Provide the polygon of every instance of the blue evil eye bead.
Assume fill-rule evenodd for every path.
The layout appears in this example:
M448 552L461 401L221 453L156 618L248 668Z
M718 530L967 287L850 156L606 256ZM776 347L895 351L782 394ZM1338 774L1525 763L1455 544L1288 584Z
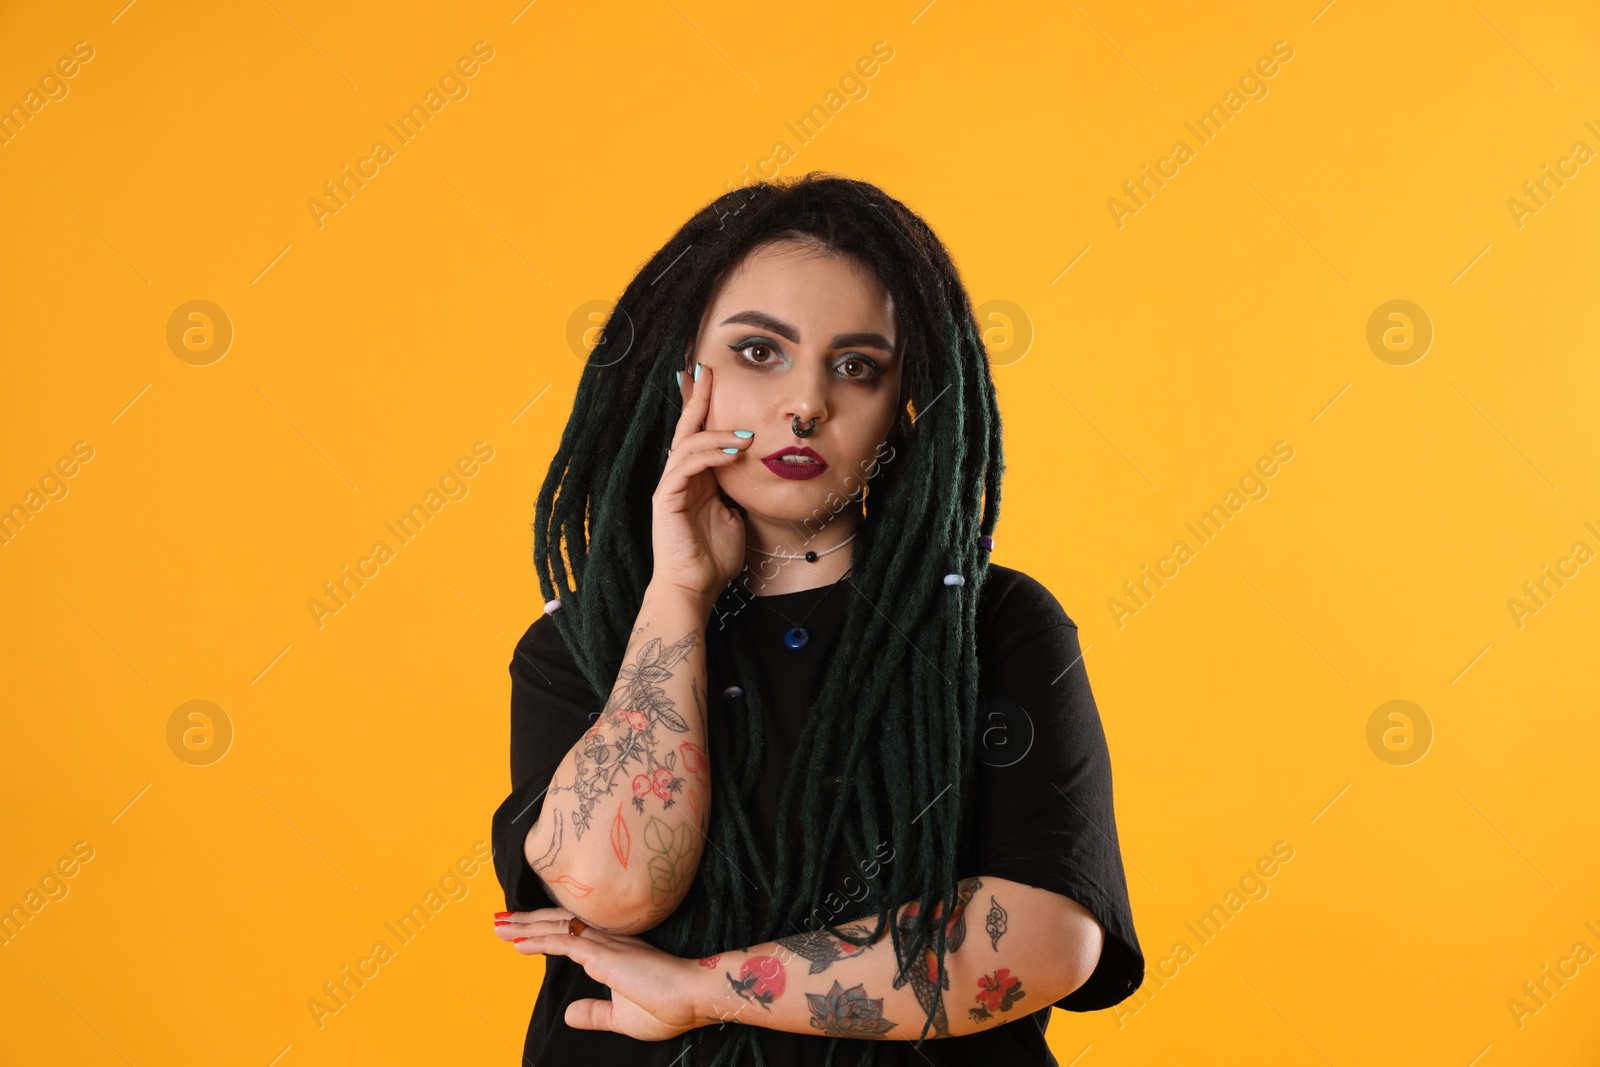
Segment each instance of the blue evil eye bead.
M992 550L994 545L993 537L985 535L979 538L979 545L986 550Z
M808 630L803 627L795 627L786 632L784 636L784 643L790 650L799 650L803 648L809 643L810 635Z
M964 577L956 573L952 573L944 576L943 582L947 586L964 586Z
M743 696L743 691L738 685L730 685L723 690L723 696L729 698L737 698Z
M552 614L561 608L561 599L557 598L549 601L545 604L543 610L546 615Z

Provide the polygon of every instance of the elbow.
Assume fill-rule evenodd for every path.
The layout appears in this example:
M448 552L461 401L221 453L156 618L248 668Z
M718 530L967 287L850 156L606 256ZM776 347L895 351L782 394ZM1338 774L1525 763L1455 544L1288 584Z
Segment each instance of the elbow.
M546 890L554 901L595 929L614 934L637 934L656 927L671 913L672 909L661 910L653 906L651 901L611 886L595 885L564 875L554 881L545 881Z
M604 870L574 869L559 862L551 862L542 870L534 869L551 900L589 925L609 934L637 934L657 926L675 910L678 900L669 900L664 908L649 884L638 885L613 866Z
M1061 996L1068 995L1083 986L1093 974L1098 965L1104 949L1105 938L1104 927L1092 914L1083 909L1080 914L1073 914L1063 945L1063 961L1067 987Z
M675 911L692 882L691 878L682 879L680 892L663 899L657 886L650 881L649 871L635 864L633 873L623 871L608 858L601 861L602 869L592 869L582 857L563 853L558 841L545 845L537 840L541 825L536 821L525 839L524 852L528 864L544 886L546 894L559 906L581 919L588 925L607 933L636 934L656 927Z

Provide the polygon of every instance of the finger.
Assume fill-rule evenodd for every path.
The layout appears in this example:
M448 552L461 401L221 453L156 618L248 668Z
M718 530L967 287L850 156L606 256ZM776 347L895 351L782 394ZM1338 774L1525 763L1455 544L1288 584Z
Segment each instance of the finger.
M691 434L696 434L706 421L706 415L701 409L708 390L701 388L701 382L694 381L694 369L692 365L689 370L683 371L683 383L677 393L683 398L683 410L678 413L678 424L672 430L672 450L677 450L678 443ZM701 379L706 379L706 371L701 370Z
M547 918L531 922L518 922L514 920L496 920L494 931L497 937L504 941L511 941L530 936L557 933L566 934L568 927L568 919Z
M700 368L700 381L694 381L692 373L685 375L683 386L688 393L674 435L673 441L670 447L675 451L683 439L700 431L704 424L709 409L711 368L702 364Z
M597 1030L612 1030L613 1002L609 1000L595 999L586 999L576 1000L569 1004L564 1014L566 1024L576 1029Z
M658 487L670 493L684 491L690 478L711 467L731 464L747 452L754 439L739 439L731 430L703 436L709 443L699 446L675 447L664 468ZM726 448L735 449L731 454Z
M520 924L550 919L556 919L564 921L573 915L570 911L557 907L520 911L504 911L494 913L494 922L497 930Z
M498 922L527 922L553 918L564 919L572 917L573 913L566 909L555 907L521 911L511 911L495 912L494 919Z
M572 937L563 930L558 933L535 934L514 940L514 947L520 954L529 955L537 954L566 956L587 969L609 947L597 937L591 937L592 930L579 937Z

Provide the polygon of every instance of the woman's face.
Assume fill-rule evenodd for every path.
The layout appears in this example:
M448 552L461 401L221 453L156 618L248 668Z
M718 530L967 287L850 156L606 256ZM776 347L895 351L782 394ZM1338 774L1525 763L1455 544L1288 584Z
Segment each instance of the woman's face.
M807 531L784 529L812 518L811 530L841 514L853 521L860 513L850 505L877 466L892 458L883 444L897 418L902 370L896 347L893 300L871 271L852 259L820 252L813 246L787 239L758 248L722 283L703 316L686 375L698 361L713 369L714 383L705 428L754 431L750 444L731 465L712 468L721 489L753 518L775 524L761 539L805 539ZM808 448L821 459L810 466L777 459L775 454L789 446ZM802 430L814 423L814 432L801 439L791 428L796 416Z

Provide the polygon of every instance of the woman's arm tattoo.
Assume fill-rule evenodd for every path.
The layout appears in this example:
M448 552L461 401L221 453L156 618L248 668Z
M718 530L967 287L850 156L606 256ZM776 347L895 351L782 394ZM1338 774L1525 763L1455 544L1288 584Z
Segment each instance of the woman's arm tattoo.
M602 798L614 793L620 779L630 784L634 809L643 815L649 799L659 803L659 810L670 810L685 784L678 761L679 747L658 731L688 732L689 726L660 685L672 676L672 668L700 643L699 632L692 631L673 644L665 645L660 637L649 641L637 654L635 662L624 665L602 715L606 724L621 726L622 732L608 745L598 724L585 735L586 742L575 757L575 776L572 786L552 785L550 792L572 791L578 798L578 809L571 814L573 832L580 840L592 823L593 810ZM628 843L619 840L613 823L613 849L625 867ZM703 763L705 754L693 746L686 746L685 760L691 748Z
M810 1021L812 1026L831 1036L857 1038L881 1038L897 1025L883 1016L883 998L872 999L868 996L861 983L845 989L836 978L827 994L806 993L812 1016Z
M990 937L993 951L998 951L998 941L1007 930L1007 914L1004 908L998 904L995 898L991 894L990 908L986 921L986 931Z
M697 868L697 858L691 848L693 840L690 825L680 821L675 826L652 815L642 833L645 848L651 854L647 862L652 907L648 917L654 919L670 912L684 893L686 884L692 880Z
M824 971L835 961L856 956L870 949L873 944L861 945L833 936L822 929L778 938L776 943L797 955L810 961L809 974L815 974ZM846 931L854 935L863 936L871 932L869 928L862 926L855 926Z

